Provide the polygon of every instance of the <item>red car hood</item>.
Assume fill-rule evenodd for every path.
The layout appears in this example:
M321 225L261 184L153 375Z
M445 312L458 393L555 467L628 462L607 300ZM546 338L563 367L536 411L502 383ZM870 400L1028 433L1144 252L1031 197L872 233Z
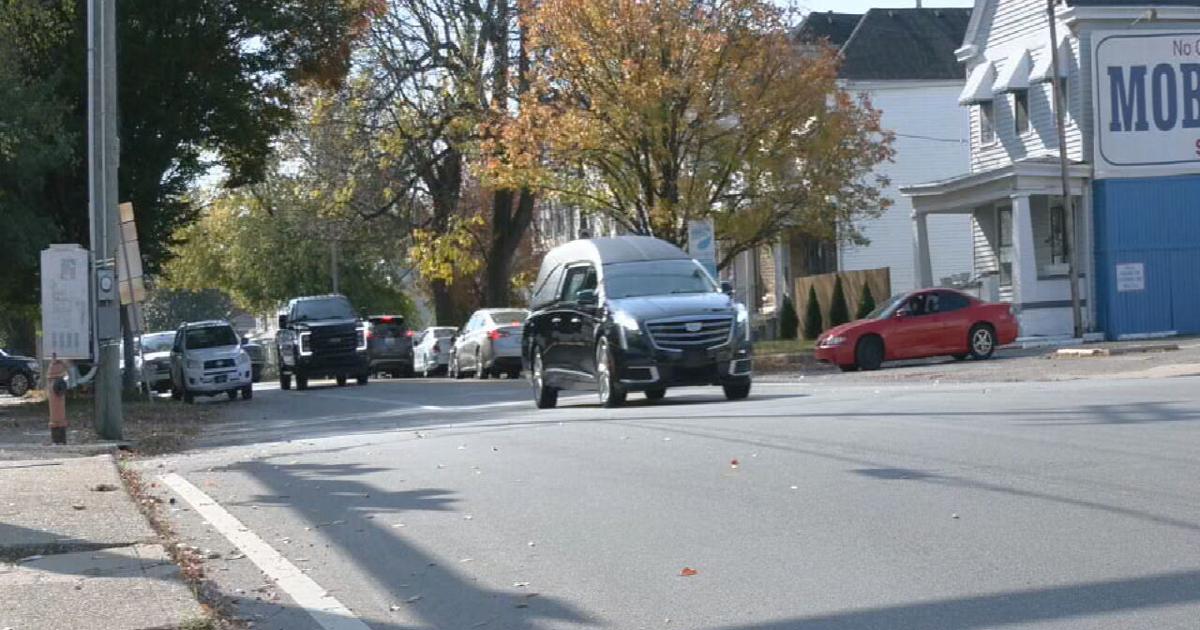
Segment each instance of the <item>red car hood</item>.
M844 337L858 329L867 328L875 320L858 320L837 326L826 331L821 335L820 339L831 337L840 336Z

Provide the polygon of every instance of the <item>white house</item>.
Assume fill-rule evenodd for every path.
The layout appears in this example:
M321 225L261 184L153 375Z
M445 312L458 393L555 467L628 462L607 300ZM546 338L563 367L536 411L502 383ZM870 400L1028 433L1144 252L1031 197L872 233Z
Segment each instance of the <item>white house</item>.
M839 77L844 88L855 93L865 93L882 115L882 126L896 133L894 162L881 164L876 171L891 180L883 195L895 203L878 218L862 222L858 227L870 242L867 246L838 245L835 265L839 272L889 267L893 292L966 280L972 270L971 223L966 215L946 215L931 219L928 224L932 276L919 278L913 250L912 203L898 191L903 186L943 178L958 173L969 156L969 115L954 102L965 84L965 72L955 56L970 20L970 9L922 8L915 9L872 9L864 14L812 13L805 18L796 35L800 44L824 41L838 48L843 59ZM806 272L834 271L808 268Z
M1056 41L1052 41L1046 0L977 0L958 57L967 66L968 80L957 101L971 115L971 150L958 175L902 188L913 202L919 277L931 281L936 252L932 225L947 215L971 217L974 269L983 279L980 294L1015 304L1025 336L1072 335L1075 317L1069 273L1073 261L1079 279L1076 291L1083 327L1115 338L1200 331L1200 218L1195 200L1200 196L1200 51L1200 1L1064 0L1054 7ZM1065 142L1074 222L1065 207L1053 91L1056 76L1064 96ZM1057 69L1051 61L1056 50L1060 59Z

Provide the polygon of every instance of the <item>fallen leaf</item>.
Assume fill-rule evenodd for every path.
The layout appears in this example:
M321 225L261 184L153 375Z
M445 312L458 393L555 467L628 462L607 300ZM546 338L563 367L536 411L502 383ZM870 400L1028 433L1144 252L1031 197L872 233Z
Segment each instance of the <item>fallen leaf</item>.
M118 490L117 486L110 484L102 483L97 485L90 488L94 491L99 492L110 492Z
M693 576L698 574L698 571L689 567L684 567L679 574L683 577L688 577Z
M730 464L731 469L737 469L739 466L739 462L737 459L733 459Z
M524 588L529 586L531 582L523 581L513 582L513 587L518 588Z
M73 509L78 511L85 510L87 506L80 504L73 504L72 507Z
M407 604L408 603L414 603L423 599L423 595L415 595L405 600Z

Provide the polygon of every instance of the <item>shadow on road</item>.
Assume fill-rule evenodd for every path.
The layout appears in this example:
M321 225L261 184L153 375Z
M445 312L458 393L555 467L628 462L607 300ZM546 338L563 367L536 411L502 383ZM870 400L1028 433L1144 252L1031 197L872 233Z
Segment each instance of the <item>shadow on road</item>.
M1157 574L1144 577L1093 582L1072 585L998 593L987 595L848 611L772 622L722 627L714 630L861 630L876 629L899 630L967 630L1070 619L1189 603L1200 601L1200 570Z
M439 563L439 559L406 542L389 517L415 511L453 511L456 500L452 492L440 489L386 490L363 480L363 476L387 474L390 469L352 464L273 464L262 461L246 461L213 470L246 474L268 489L266 493L246 499L247 503L284 507L293 511L320 533L347 565L365 573L372 584L404 601L412 595L420 598L403 606L427 628L493 627L514 630L533 630L565 623L596 626L603 625L589 615L545 593L532 597L528 591L493 590ZM397 627L375 621L388 614L358 609L354 611L375 628ZM334 575L316 579L328 586L340 582Z

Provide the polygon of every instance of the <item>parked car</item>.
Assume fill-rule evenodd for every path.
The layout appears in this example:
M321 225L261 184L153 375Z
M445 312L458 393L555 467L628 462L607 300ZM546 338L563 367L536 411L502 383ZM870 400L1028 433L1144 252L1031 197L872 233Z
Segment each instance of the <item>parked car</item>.
M368 352L371 373L378 377L380 373L386 373L395 378L407 378L412 376L414 368L413 357L413 333L406 325L404 317L396 315L377 315L369 317L367 326Z
M463 378L469 373L480 379L506 374L511 378L519 377L522 366L521 351L523 332L523 324L528 314L527 310L506 308L477 310L455 338L450 359L450 374L455 378Z
M819 337L815 354L817 360L836 365L845 371L878 369L884 361L932 357L946 355L961 360L970 357L983 360L991 357L996 347L1014 342L1019 334L1019 323L1010 304L985 302L953 289L926 289L893 296L864 319L833 328Z
M450 359L451 349L457 329L450 327L428 327L414 337L413 360L413 369L424 377L428 377L432 374L448 370Z
M542 262L531 302L532 311L525 324L523 354L530 376L538 408L555 407L560 389L596 389L604 407L623 405L629 391L643 391L649 400L663 399L669 387L692 385L718 385L730 401L748 397L752 381L752 352L750 318L746 308L734 300L728 285L719 286L701 265L676 246L651 237L629 236L572 241L551 251Z
M356 314L349 300L341 294L293 298L278 316L279 329L274 340L279 361L279 381L282 389L289 390L294 377L298 391L308 388L309 379L334 377L339 386L344 386L349 378L355 378L359 385L367 385L371 368L368 361L367 325Z
M172 386L171 365L171 353L176 333L171 331L142 334L140 344L140 352L135 355L135 362L144 388L160 393L170 391Z
M172 385L172 397L192 404L196 396L214 396L226 393L231 401L236 399L239 392L246 401L253 397L251 361L248 355L242 348L237 334L230 322L213 320L183 324L176 332L170 356Z
M244 337L242 339L242 347L250 357L252 369L252 381L256 383L261 381L266 362L266 349L260 342Z
M36 358L10 354L6 351L0 349L0 388L5 388L12 397L22 397L37 384L40 374L40 364Z

